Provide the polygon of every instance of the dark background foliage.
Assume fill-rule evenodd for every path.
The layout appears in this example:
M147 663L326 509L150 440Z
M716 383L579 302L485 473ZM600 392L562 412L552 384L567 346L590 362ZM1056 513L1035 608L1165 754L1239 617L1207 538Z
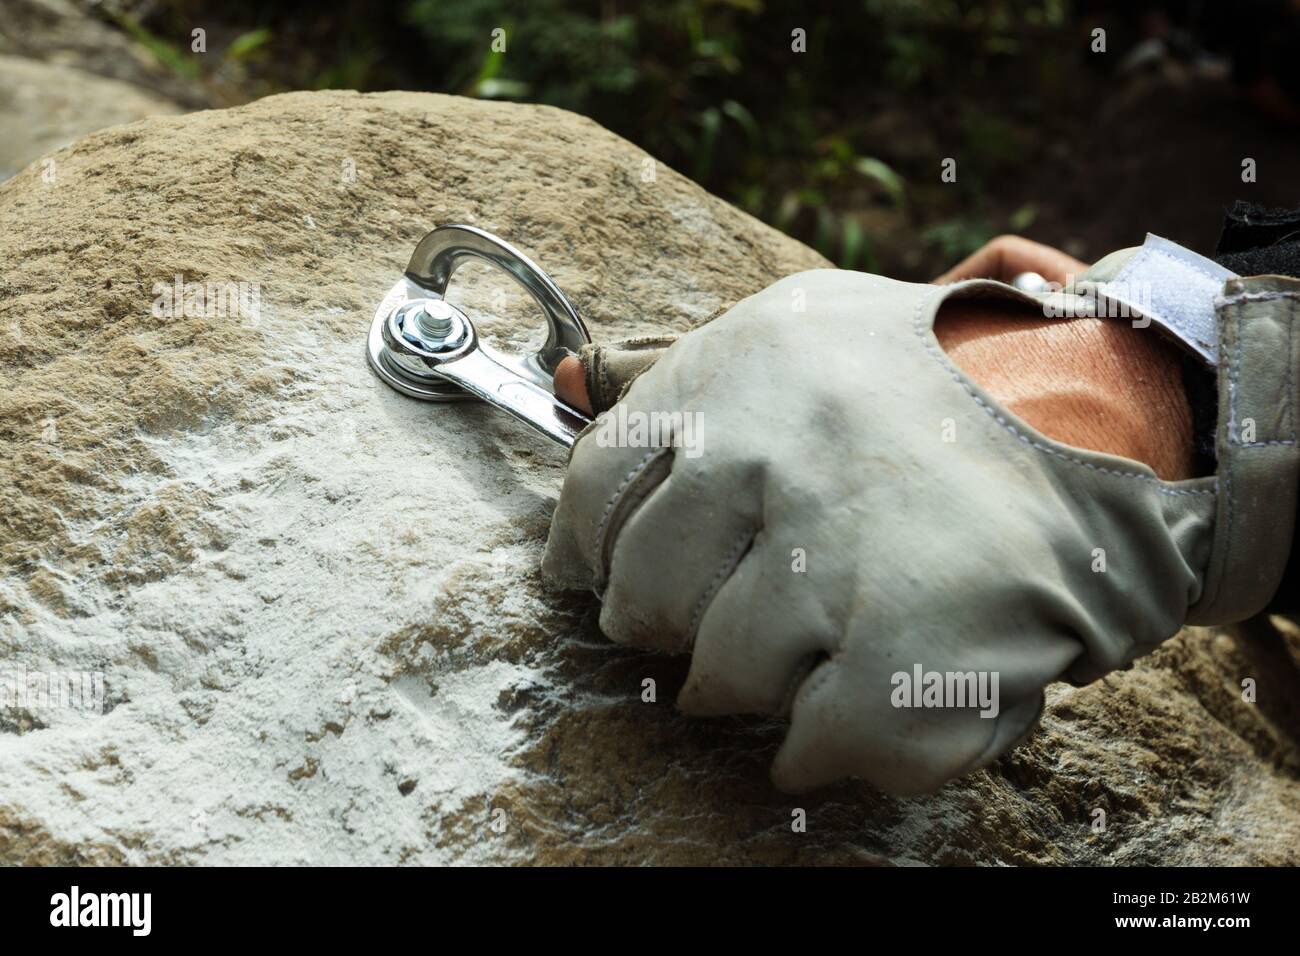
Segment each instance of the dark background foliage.
M783 0L667 0L658 4L608 0L403 0L387 4L354 0L228 0L218 6L196 0L121 1L100 8L177 70L200 79L220 104L300 88L417 89L553 104L589 115L717 194L819 249L841 266L925 279L1001 231L1021 232L1090 260L1154 231L1209 252L1224 208L1237 196L1275 205L1300 203L1295 171L1300 168L1300 0L1169 2L1133 0L850 0L838 3ZM190 53L190 33L197 26L207 31L207 54ZM957 160L957 182L940 182L941 161ZM1255 159L1258 182L1242 183L1242 161ZM794 29L806 32L806 53L791 50ZM496 29L505 30L506 52L492 51ZM1093 50L1095 29L1105 29L1106 52Z

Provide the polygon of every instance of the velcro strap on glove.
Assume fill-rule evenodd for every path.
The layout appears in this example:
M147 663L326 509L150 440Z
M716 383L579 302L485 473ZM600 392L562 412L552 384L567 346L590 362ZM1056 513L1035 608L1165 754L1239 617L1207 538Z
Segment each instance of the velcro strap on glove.
M1300 328L1300 280L1274 276L1229 279L1216 303L1219 335L1219 419L1216 439L1219 485L1218 507L1212 552L1201 599L1189 610L1189 624L1222 624L1241 621L1262 611L1274 596L1281 581L1290 552L1300 483L1300 450L1297 446L1297 424L1300 419Z
M1300 481L1300 451L1297 447L1297 420L1300 416L1300 332L1296 328L1300 297L1300 280L1275 276L1240 278L1215 263L1158 236L1148 235L1143 247L1113 252L1081 275L1068 290L1126 308L1137 326L1153 324L1218 371L1219 406L1216 439L1218 499L1212 552L1201 597L1189 612L1189 624L1224 624L1243 620L1262 611L1276 595L1290 555Z

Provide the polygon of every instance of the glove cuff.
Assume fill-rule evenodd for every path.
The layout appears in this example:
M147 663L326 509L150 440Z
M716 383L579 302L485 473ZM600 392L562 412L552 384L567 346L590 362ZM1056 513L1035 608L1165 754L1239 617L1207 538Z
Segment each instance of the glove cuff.
M1189 624L1222 624L1238 622L1261 612L1277 594L1291 551L1300 481L1300 449L1297 445L1297 424L1300 414L1300 280L1275 276L1228 279L1216 304L1218 334L1219 410L1216 440L1219 491L1213 543L1201 598L1189 611Z

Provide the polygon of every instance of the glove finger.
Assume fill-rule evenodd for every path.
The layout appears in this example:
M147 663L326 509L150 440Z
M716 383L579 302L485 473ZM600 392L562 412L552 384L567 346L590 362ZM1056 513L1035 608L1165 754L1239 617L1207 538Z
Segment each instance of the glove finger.
M605 634L619 643L670 651L687 651L705 608L750 549L761 522L761 475L752 467L715 460L707 473L678 448L671 475L625 519L609 551L609 575L600 621Z
M655 362L675 339L674 337L647 337L601 346L589 344L582 347L578 356L583 366L586 388L593 412L598 414L611 408L618 402L634 380Z
M915 795L938 791L944 784L986 766L1027 739L1036 727L1043 713L1044 697L1042 692L1000 710L996 718L982 718L977 711L952 709L896 711L890 724L875 724L875 730L882 738L871 751L863 748L860 738L871 729L858 724L856 733L844 724L836 737L823 736L834 718L843 718L844 696L834 699L834 692L829 688L818 693L816 721L824 729L811 731L808 719L794 723L772 766L773 785L784 792L802 793L847 777L860 777L892 795ZM898 713L907 715L900 725ZM833 716L824 708L834 706Z
M794 697L790 730L773 764L772 779L780 789L799 793L846 776L860 777L891 793L910 794L934 791L948 781L987 764L1027 735L1041 714L1042 686L1060 674L1079 650L1077 642L1059 635L996 635L956 657L951 656L951 632L938 627L933 635L879 621L881 641L851 641L806 677ZM895 684L895 674L912 675L918 662L924 671L984 676L990 701L917 705L914 683ZM897 695L906 686L901 707ZM932 648L929 655L917 648Z
M608 547L628 513L668 475L672 465L672 448L617 447L601 446L593 431L588 431L575 443L557 507L553 516L542 564L543 575L554 587L603 589L606 577Z
M851 582L834 572L833 562L821 561L798 571L792 567L792 555L801 549L789 542L773 538L783 532L764 528L754 548L720 588L703 613L694 642L692 661L687 680L678 697L678 706L687 713L704 716L744 713L781 714L803 675L835 650L840 634L830 609L851 591Z
M608 564L607 545L629 511L668 475L672 462L671 450L663 447L641 447L600 441L600 421L587 428L573 447L560 499L552 520L542 566L543 575L554 586L572 588L603 588ZM609 410L608 396L625 391L637 375L650 368L672 339L661 338L636 340L610 347L584 346L581 357L589 395L598 413Z
M995 735L996 720L981 719L977 712L935 709L894 709L889 702L889 674L860 686L838 659L832 658L813 670L795 696L789 732L772 765L772 781L781 790L798 794L845 777L860 777L890 793L913 794L934 791L989 748Z

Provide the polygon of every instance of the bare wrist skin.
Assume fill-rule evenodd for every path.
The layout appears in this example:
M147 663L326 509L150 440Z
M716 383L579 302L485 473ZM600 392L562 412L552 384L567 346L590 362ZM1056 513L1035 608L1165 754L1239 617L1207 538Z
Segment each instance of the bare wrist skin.
M947 302L935 323L935 333L951 360L1010 411L1048 437L1084 449L1120 455L1147 464L1161 479L1173 481L1194 477L1194 421L1183 383L1177 348L1152 328L1138 329L1125 319L1049 318L1004 302L968 300ZM1019 273L1032 271L1063 286L1086 269L1086 264L1055 248L1009 234L993 240L934 281L941 284L982 276L1009 282Z
M1055 319L998 301L947 302L936 321L935 332L948 357L1008 410L1049 438L1081 448L1119 455L1147 464L1163 480L1180 480L1193 477L1193 416L1184 390L1178 353L1153 328L1135 329L1128 320L1087 318Z

